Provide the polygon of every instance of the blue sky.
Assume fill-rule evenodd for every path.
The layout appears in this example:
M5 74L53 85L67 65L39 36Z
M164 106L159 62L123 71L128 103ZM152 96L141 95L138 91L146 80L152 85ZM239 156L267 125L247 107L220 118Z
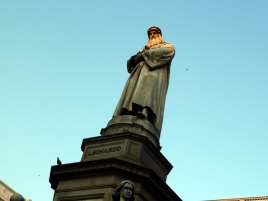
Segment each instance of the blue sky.
M176 54L172 64L171 75L165 110L165 116L160 141L162 147L161 151L174 167L167 179L167 184L185 201L190 201L268 195L267 187L268 173L267 169L268 139L268 94L267 90L268 82L268 0L226 0L150 1L134 1L116 0L112 1L70 0L45 1L27 0L2 1L0 3L0 120L1 152L0 179L27 198L38 201L52 200L54 193L48 181L51 166L56 164L56 156L60 157L63 163L71 163L80 161L82 154L80 148L83 138L99 136L100 130L105 127L111 118L128 76L126 65L126 60L141 49L147 41L146 30L154 24L162 29L164 39L176 46Z

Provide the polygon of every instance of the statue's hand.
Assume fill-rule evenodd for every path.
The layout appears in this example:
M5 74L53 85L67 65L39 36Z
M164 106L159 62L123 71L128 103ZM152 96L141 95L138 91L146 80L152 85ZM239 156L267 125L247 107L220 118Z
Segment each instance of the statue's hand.
M144 60L143 56L141 54L137 54L136 57L133 58L133 60L135 64L135 65L139 63L139 62Z
M142 57L141 52L136 53L138 54L132 56L127 62L127 69L129 73L131 73L135 67L139 62L144 60L143 55Z
M144 46L145 51L146 50L149 50L150 48L150 47L146 45L147 46Z
M133 70L135 65L133 63L133 58L131 57L127 62L127 70L130 74Z
M137 55L138 54L131 56L130 60L133 60Z
M130 67L129 69L128 67L128 72L131 74L134 68L135 67Z

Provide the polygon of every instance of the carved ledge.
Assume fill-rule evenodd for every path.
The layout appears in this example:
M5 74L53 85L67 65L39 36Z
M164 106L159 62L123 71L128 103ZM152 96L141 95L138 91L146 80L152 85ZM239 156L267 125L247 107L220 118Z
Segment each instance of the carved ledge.
M112 182L105 188L114 188L118 185L117 181L122 178L125 178L134 182L137 186L136 192L138 197L145 195L142 191L148 192L146 194L154 197L156 201L161 200L182 201L163 180L152 170L148 168L133 164L119 159L112 158L103 160L82 162L60 165L51 167L50 178L51 187L56 191L57 197L59 196L62 201L68 200L72 201L75 196L73 192L83 192L89 190L96 189L96 192L103 187L96 184L95 178L101 177L104 178L108 178L110 174L114 179L108 181ZM58 189L58 184L62 182L64 183L67 181L69 182L73 180L78 186L82 183L76 182L83 180L90 180L93 182L89 182L85 185L88 187L76 188L72 185L65 185L65 189ZM153 191L154 193L150 195L149 191ZM101 181L106 183L105 179ZM70 197L68 192L72 195ZM149 188L146 191L145 188ZM95 192L92 196L95 196ZM142 200L148 200L147 198Z
M101 135L107 135L120 133L124 132L128 132L138 134L147 137L158 149L162 149L161 148L159 144L160 132L149 122L145 120L137 118L136 116L122 115L124 116L117 116L112 118L108 123L106 128L101 129Z

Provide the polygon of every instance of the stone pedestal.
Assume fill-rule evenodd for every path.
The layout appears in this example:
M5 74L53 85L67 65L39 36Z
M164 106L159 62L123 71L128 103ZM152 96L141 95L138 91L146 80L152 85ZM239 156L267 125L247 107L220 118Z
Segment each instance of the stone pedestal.
M168 174L173 167L160 152L159 137L159 132L148 122L132 116L121 116L115 117L108 123L107 127L101 130L101 136L84 139L81 148L83 152L81 161L76 163L61 165L51 167L50 180L51 186L55 191L54 197L53 201L112 201L112 194L119 183L124 180L129 180L133 182L135 186L135 201L182 201L169 187L165 182Z

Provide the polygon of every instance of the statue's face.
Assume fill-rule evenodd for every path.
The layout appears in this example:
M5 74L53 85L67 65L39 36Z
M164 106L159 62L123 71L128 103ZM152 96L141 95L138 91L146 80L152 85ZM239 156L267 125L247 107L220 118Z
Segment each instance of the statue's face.
M133 188L132 184L128 183L125 183L120 193L120 197L123 197L125 199L130 199L130 196L131 198L133 192Z
M153 39L157 38L159 33L157 31L153 30L149 32L149 38L150 40Z

